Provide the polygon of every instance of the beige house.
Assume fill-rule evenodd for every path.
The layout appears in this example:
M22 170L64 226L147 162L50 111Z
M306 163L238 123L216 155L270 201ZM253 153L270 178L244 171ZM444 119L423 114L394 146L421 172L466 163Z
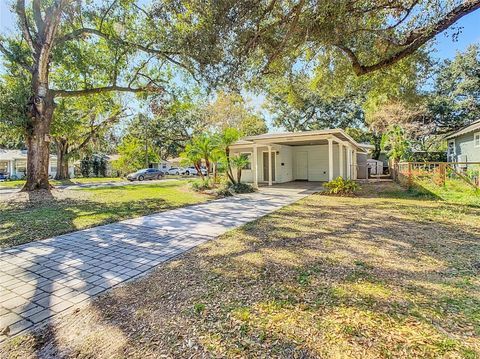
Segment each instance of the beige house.
M268 185L293 181L329 181L339 176L349 179L357 179L357 153L366 154L366 148L358 143L341 129L330 129L326 130L286 133L271 133L262 135L246 137L234 143L231 147L231 154L246 154L250 160L250 165L241 172L243 181L251 183L256 187L260 183L268 183Z

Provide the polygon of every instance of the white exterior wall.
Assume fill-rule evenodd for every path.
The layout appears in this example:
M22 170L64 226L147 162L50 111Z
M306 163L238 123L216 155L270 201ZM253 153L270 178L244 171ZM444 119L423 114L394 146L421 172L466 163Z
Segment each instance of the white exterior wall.
M272 151L275 155L275 179L274 183L283 183L293 181L292 162L292 147L281 145L272 145ZM243 149L232 149L231 155L237 155L241 153L247 153L251 155L252 169L244 169L242 172L242 182L253 183L253 148L245 148ZM263 166L263 153L268 151L268 147L264 146L258 146L258 182L268 182L268 178L263 178L264 173ZM272 168L274 165L272 162Z
M276 156L277 158L276 175L277 183L282 183L289 182L294 180L293 173L293 151L291 146L278 145L279 154Z
M299 152L307 152L308 160L307 166L308 172L307 181L328 181L329 177L328 149L328 145L310 145L300 146L272 145L272 153L275 153L276 162L275 169L276 180L273 183L283 183L292 181L299 179L296 173L296 154ZM268 182L268 178L263 178L263 152L269 151L267 146L258 146L258 182ZM333 178L340 176L340 170L339 166L340 162L339 143L333 142ZM249 170L243 170L242 175L242 182L253 183L253 168ZM251 154L252 164L253 167L253 148L245 148L241 149L232 149L231 155L237 155L241 153L247 153ZM347 174L347 149L344 145L344 178Z
M308 160L308 178L307 176L308 181L328 181L329 176L328 171L329 171L328 154L328 145L310 145L306 146L293 146L293 161L295 162L296 153L301 152L307 152ZM333 143L333 176L334 178L338 177L340 173L339 164L339 147L337 143ZM298 179L296 172L296 165L293 166L294 179Z

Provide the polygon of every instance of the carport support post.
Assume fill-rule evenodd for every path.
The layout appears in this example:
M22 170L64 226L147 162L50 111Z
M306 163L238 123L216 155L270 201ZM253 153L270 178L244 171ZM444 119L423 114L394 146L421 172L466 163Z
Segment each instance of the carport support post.
M344 147L342 143L339 143L339 173L340 177L344 178Z
M355 149L353 152L353 179L356 180L357 180L357 152Z
M272 169L271 152L272 154L271 149L272 149L271 146L268 146L268 185L271 186L272 186Z
M351 179L351 173L352 165L351 167L352 155L352 151L350 147L351 146L347 146L347 179Z
M253 148L253 167L254 171L253 176L253 186L256 188L258 188L258 152L257 145L254 145Z
M329 181L332 181L333 179L333 141L332 139L328 139L328 157L329 171L328 175Z

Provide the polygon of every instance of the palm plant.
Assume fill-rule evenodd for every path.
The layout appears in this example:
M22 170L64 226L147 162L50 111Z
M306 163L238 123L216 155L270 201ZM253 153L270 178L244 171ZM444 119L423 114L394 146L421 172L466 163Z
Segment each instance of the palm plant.
M247 167L250 162L247 155L245 154L239 154L241 155L232 156L230 159L231 164L235 169L236 167L236 183L233 180L233 184L239 183L241 183L241 178L242 170L246 167Z
M225 157L225 153L220 148L216 147L215 147L213 151L210 154L210 158L212 167L213 177L213 184L217 183L218 168L218 164L223 161Z
M185 150L181 153L180 152L180 157L183 159L182 162L188 164L193 164L193 165L203 180L204 178L203 174L201 170L202 156L202 154L198 147L193 144L194 143L189 143L185 146Z
M233 175L232 166L230 155L230 146L239 139L240 136L238 130L234 128L227 128L217 136L217 145L219 149L223 152L225 157L227 168L227 175L232 183L235 183L235 179Z
M192 140L192 146L197 153L200 154L201 158L205 160L205 164L207 171L207 176L209 179L211 167L211 157L213 152L216 148L216 144L214 140L212 135L206 133L195 137Z

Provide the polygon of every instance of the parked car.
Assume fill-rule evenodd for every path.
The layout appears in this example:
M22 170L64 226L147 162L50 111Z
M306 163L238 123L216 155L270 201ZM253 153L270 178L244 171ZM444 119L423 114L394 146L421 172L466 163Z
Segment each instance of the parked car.
M130 181L136 181L134 180L142 181L147 179L150 180L156 179L160 179L164 176L164 172L160 170L152 168L147 168L149 169L142 169L136 172L127 175L127 179Z
M166 171L166 174L173 175L178 175L182 174L185 170L184 168L178 167L172 167Z
M198 175L198 171L197 170L194 166L190 166L190 167L185 168L183 172L180 174L185 175ZM201 168L202 173L203 175L207 175L207 172L205 168Z
M6 181L8 180L8 176L6 174L0 173L0 182Z

